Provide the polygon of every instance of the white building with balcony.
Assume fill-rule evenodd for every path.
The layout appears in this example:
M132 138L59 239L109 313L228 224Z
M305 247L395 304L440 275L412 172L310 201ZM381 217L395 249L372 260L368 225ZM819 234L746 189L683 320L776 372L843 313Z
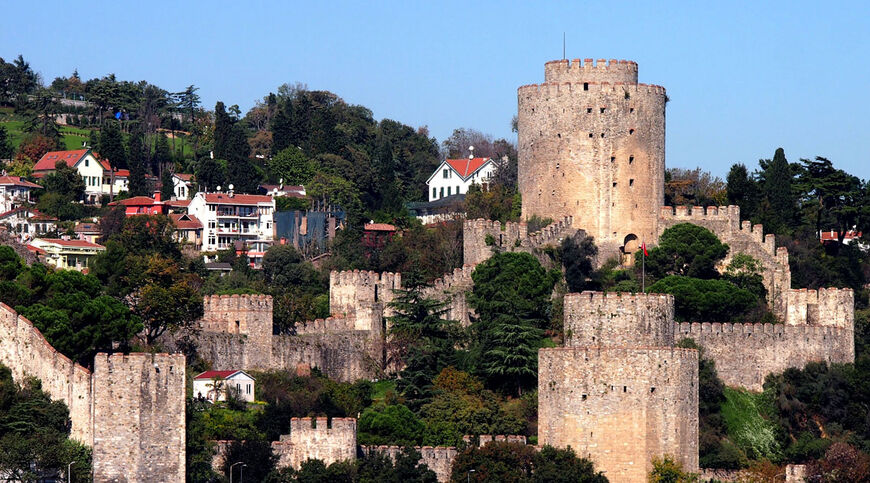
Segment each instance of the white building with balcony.
M203 226L202 244L201 251L208 252L235 248L235 241L243 241L248 246L263 245L257 242L271 242L274 238L274 222L275 200L269 195L235 194L231 192L221 192L211 193L197 192L188 205L187 213L200 221Z
M490 158L481 158L445 159L427 181L429 202L434 201L454 195L466 194L470 186L475 183L484 185L488 183L496 168L494 161Z

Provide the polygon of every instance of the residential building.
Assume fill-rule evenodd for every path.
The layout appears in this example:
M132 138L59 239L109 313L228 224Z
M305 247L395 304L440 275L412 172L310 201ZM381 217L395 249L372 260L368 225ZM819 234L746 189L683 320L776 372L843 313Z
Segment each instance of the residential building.
M394 236L397 231L396 227L394 225L383 223L375 223L371 222L364 225L362 243L367 249L379 250L383 248Z
M255 379L245 372L240 370L227 370L223 371L206 371L201 373L194 377L193 384L193 393L194 397L207 400L213 402L226 400L228 391L232 391L236 393L239 398L247 402L254 402L255 398Z
M14 234L20 241L27 241L36 237L56 232L57 228L58 219L44 214L33 208L25 207L19 207L0 214L0 225L6 225L10 233Z
M170 213L175 213L180 214L187 213L187 210L190 203L190 199L184 199L180 200L167 200L163 201L164 205L166 206Z
M58 161L63 161L69 166L76 169L85 182L85 202L92 204L99 204L103 195L113 196L128 189L129 181L129 171L113 169L108 160L100 159L98 155L89 149L59 151L47 152L33 167L33 177L40 178L54 171Z
M867 251L868 245L862 238L863 234L854 228L845 232L843 237L842 244L847 245L852 244L862 250ZM835 230L828 230L824 231L820 231L819 236L820 242L826 245L839 243L839 233Z
M466 195L462 194L457 195L455 194L433 201L425 202L409 202L404 205L411 216L415 217L425 225L465 218L465 213L464 200Z
M32 202L30 194L33 189L42 189L40 185L24 180L20 177L16 176L9 176L4 173L0 178L0 213L4 213L21 206Z
M495 170L495 162L490 158L476 158L471 157L462 159L447 159L443 161L427 181L429 201L435 201L449 196L466 193L471 185L475 183L483 185L487 185Z
M286 185L282 184L263 184L258 186L258 193L266 195L271 195L274 197L280 197L303 198L307 195L304 186L298 185Z
M200 251L202 245L203 223L194 216L184 213L171 213L169 216L175 225L175 239L179 242L188 244Z
M109 203L109 206L124 206L126 216L149 215L165 214L167 208L161 200L158 192L154 198L143 196L138 196Z
M71 269L85 272L92 264L93 258L105 250L104 246L83 240L68 240L52 238L37 238L29 243L28 247L33 249L47 263L59 269Z
M173 192L176 199L181 200L186 200L194 194L194 174L176 173L171 176L172 177L174 188Z
M98 223L92 222L80 222L75 225L73 229L78 239L88 241L96 244L101 235L101 231Z
M250 245L254 241L271 242L274 238L274 226L273 219L275 208L275 200L270 196L264 195L235 194L231 192L219 192L211 193L197 192L188 205L188 214L195 216L204 225L202 251L209 252L234 248L236 239L243 241Z

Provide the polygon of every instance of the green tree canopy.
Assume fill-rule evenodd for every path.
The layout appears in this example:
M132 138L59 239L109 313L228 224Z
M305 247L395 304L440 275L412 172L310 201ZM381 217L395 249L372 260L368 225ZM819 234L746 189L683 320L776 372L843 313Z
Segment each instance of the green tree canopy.
M706 279L717 278L716 264L727 255L729 248L727 244L723 244L712 232L701 226L689 223L681 223L666 229L660 237L658 246L649 251L649 255L645 260L647 275L655 279L659 279L669 275L678 275ZM639 254L635 264L640 268L643 256Z
M572 448L558 449L546 445L538 452L533 446L517 443L493 442L481 447L470 447L459 453L454 461L451 474L451 482L461 483L467 480L479 482L501 481L506 482L559 482L604 483L608 481L604 474L595 470L591 461L577 457Z
M126 170L129 166L127 158L127 154L122 134L118 126L117 121L110 121L105 123L100 133L99 148L100 146L99 156L103 159L107 160L113 167Z
M648 293L668 293L674 295L675 303L675 316L678 320L694 322L720 322L741 321L746 314L759 305L759 299L748 290L739 288L732 283L724 280L711 280L673 275L669 275L646 288Z
M275 181L283 180L283 184L292 185L307 184L315 174L315 167L313 163L307 159L301 149L291 146L277 153L268 163L268 167L271 178Z

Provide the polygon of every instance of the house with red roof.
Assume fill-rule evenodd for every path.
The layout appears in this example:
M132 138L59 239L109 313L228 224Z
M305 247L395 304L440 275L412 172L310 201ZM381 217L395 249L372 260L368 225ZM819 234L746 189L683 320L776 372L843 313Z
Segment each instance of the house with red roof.
M10 233L14 233L20 241L26 241L39 236L56 232L57 228L58 219L40 212L34 208L26 207L18 207L0 214L0 225L5 225Z
M216 371L212 370L203 372L195 376L193 382L193 393L194 397L214 402L219 401L224 401L229 391L236 393L239 398L247 402L254 402L255 398L255 379L245 372L240 370L232 370Z
M90 149L78 149L80 150L57 151L47 152L33 167L33 177L41 178L55 170L58 162L63 162L77 170L85 183L85 202L93 204L99 203L103 195L113 195L128 190L130 170L121 170L113 168L107 159L102 159Z
M190 244L197 250L201 250L202 241L203 225L201 221L194 216L184 213L170 213L169 216L175 225L175 238L178 242Z
M92 263L95 257L106 250L104 246L84 240L73 240L46 238L36 238L27 245L28 249L35 252L47 263L59 269L69 269L86 272Z
M130 198L109 203L109 206L124 206L126 216L166 214L167 208L160 199L159 193L156 193L156 197L152 198L147 196L137 196Z
M193 174L176 173L172 175L174 197L179 200L185 200L190 198L194 193L194 183L195 179Z
M211 193L199 192L194 195L187 208L187 213L200 221L204 225L202 248L203 252L214 252L220 250L234 249L236 240L243 241L249 247L271 243L274 238L274 220L275 202L272 196L262 195L241 194L229 191ZM253 254L248 253L250 259Z
M443 161L427 181L429 201L435 201L449 196L467 193L470 186L476 183L482 185L487 184L495 171L495 162L490 158L476 157L470 157L459 159L447 159Z
M42 189L40 185L24 180L21 177L5 175L5 170L0 177L0 213L6 212L26 204L32 203L30 194L33 189Z

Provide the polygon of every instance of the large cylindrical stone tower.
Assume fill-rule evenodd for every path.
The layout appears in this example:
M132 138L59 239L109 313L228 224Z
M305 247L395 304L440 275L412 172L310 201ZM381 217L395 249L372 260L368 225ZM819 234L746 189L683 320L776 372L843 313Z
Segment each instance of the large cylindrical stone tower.
M522 215L525 220L534 215L552 218L568 215L574 216L574 226L593 236L604 258L621 253L633 253L644 240L651 244L657 240L656 222L659 208L664 202L665 143L665 106L667 99L664 87L637 83L638 64L630 61L577 59L572 62L562 60L545 63L545 83L522 86L518 90L518 130L519 152L518 183L522 198Z

